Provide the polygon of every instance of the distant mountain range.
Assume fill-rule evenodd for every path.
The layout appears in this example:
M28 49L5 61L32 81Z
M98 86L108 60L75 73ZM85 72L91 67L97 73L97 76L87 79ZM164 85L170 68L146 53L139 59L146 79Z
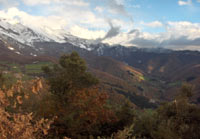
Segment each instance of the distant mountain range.
M117 45L112 46L104 43L96 43L95 41L78 38L63 30L53 30L46 27L38 29L34 29L23 25L19 23L14 24L9 21L4 19L0 19L0 60L20 63L22 64L39 60L44 61L56 61L60 55L74 51L76 51L86 60L91 71L104 82L104 87L115 91L136 100L136 95L147 97L149 99L162 100L171 99L175 94L177 88L180 87L182 82L188 82L196 86L195 90L194 101L198 98L200 98L200 52L196 51L176 51L160 48L146 48L128 47Z
M69 44L74 46L80 48L90 51L98 55L104 55L104 51L107 51L108 48L116 48L120 53L120 49L119 46L111 46L107 44L103 43L98 43L94 40L90 40L82 39L72 35L68 32L64 30L54 30L47 27L39 28L33 28L23 25L20 23L13 23L7 19L0 19L0 39L5 43L13 44L13 47L7 47L11 50L15 51L15 53L23 55L25 50L30 49L31 49L31 53L25 53L26 55L35 56L46 53L45 52L45 48L39 46L43 44L44 43L51 43L60 45L61 44ZM169 50L160 48L144 49L146 48L141 49L134 47L129 47L131 48L127 48L131 51L138 51L153 52L157 52L161 53L171 51Z

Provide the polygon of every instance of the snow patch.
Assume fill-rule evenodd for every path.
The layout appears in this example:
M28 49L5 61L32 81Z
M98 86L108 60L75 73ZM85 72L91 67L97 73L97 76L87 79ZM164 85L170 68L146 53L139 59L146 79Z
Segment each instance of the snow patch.
M15 49L9 46L8 49L12 50L13 51Z
M21 53L17 51L17 52L14 53L21 55Z
M38 55L31 53L30 54L30 55L36 57Z

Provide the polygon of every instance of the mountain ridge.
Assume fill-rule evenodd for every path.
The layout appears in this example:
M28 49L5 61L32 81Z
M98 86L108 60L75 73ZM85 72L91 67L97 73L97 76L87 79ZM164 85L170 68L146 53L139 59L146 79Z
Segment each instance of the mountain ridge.
M54 61L59 58L62 54L69 53L76 50L82 58L83 57L88 63L90 68L97 74L107 76L111 77L119 83L123 79L122 83L132 87L146 97L160 98L164 96L165 99L167 92L181 86L176 82L186 82L195 84L197 88L200 77L198 70L198 65L200 65L200 52L187 50L177 51L161 48L147 48L127 47L120 45L111 45L104 43L95 43L95 41L78 38L62 30L55 35L54 37L46 35L42 35L36 31L20 24L15 25L9 23L5 20L0 20L0 60L7 60L24 63L39 60ZM132 69L144 74L145 79L144 84L138 85L139 82L130 79L136 74L131 73ZM23 39L31 35L34 36L25 41ZM199 89L196 90L197 96L200 96ZM56 35L59 39L59 34L61 39L56 42ZM43 32L43 34L49 34L44 32ZM137 75L133 77L136 79ZM105 78L107 81L109 78ZM16 29L15 27L20 27ZM21 36L25 35L25 37Z

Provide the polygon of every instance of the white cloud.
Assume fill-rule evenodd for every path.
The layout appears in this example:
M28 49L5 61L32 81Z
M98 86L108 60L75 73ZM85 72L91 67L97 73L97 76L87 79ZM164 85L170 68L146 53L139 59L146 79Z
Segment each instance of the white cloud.
M187 36L188 39L193 40L199 38L200 38L200 23L192 23L187 21L184 21L180 22L168 22L167 31L170 35L171 33L171 37L173 35L174 38L177 38L183 36Z
M25 12L18 10L20 9L14 8L9 8L8 10L0 11L0 17L8 19L12 21L13 19L16 20L17 20L23 24L34 28L39 28L44 26L51 27L53 29L60 29L67 25L67 22L63 19L61 17L55 16L50 16L46 17L40 16L34 16L30 15Z
M40 4L51 4L49 3L53 0L21 0L25 3L24 4L31 6L37 5Z
M160 47L172 49L181 50L188 49L192 50L197 49L195 50L200 50L200 23L193 23L185 21L181 21L183 22L170 22L166 23L166 31L161 33L153 33L143 32L140 30L135 29L129 32L123 33L121 33L115 37L105 40L104 41L104 42L112 44L116 44L120 43L128 46L147 47Z
M189 5L193 4L192 3L192 0L182 1L184 0L179 0L178 3L180 6Z
M33 8L38 6L43 8L39 8L40 12L45 13L44 17L41 13L41 16L34 16L24 11L17 8L9 8L5 10L0 11L1 15L0 16L3 17L12 19L12 21L19 21L26 25L37 29L46 26L55 29L59 29L63 28L67 30L71 31L78 36L84 38L91 39L101 37L106 34L106 29L107 31L111 28L108 23L108 19L111 20L114 25L115 26L119 27L123 30L128 30L134 24L130 21L130 17L125 9L124 4L124 0L96 0L92 1L80 0L21 0L29 9ZM112 9L113 14L120 14L120 17L113 16L112 14L104 14L108 13L108 9ZM91 6L91 3L96 1L101 2L101 4L95 7ZM122 19L121 20L121 16L128 18L129 21ZM10 1L14 1L12 0L0 0L5 2ZM78 27L81 31L81 33L77 32ZM84 31L85 29L85 37L83 36ZM93 31L94 35L91 35ZM104 33L101 32L104 31ZM102 6L107 6L105 7Z
M41 5L41 4L45 5L54 4L62 4L66 5L81 6L87 6L90 4L88 3L83 0L74 0L70 1L66 0L22 0L24 3L25 4L29 6Z
M135 29L132 22L130 14L126 11L125 6L125 0L94 0L102 3L100 5L96 5L96 7L92 7L90 3L83 0L23 0L25 4L29 7L40 5L40 6L44 7L45 12L49 14L46 16L34 16L16 8L10 8L11 5L18 5L17 0L4 0L0 0L0 5L7 5L7 10L0 11L0 17L9 19L11 23L21 22L25 25L29 26L35 29L46 27L46 28L59 29L64 29L74 35L82 38L91 39L98 39L102 40L107 43L114 44L134 45L140 47L163 47L177 49L188 49L191 45L191 48L196 48L200 47L200 23L182 22L171 22L163 23L159 21L155 21L147 23L142 22L141 24L146 27L156 28L161 27L166 28L166 31L161 33L152 33L144 32L141 30ZM192 0L179 0L179 5L188 5L192 4ZM11 4L11 1L15 1L16 3ZM109 23L112 23L112 26L109 26ZM108 14L109 10L112 14Z
M99 12L97 13L102 13L104 10L104 8L102 7L97 6L95 9L95 11Z
M115 14L123 16L130 18L132 18L128 12L126 10L124 4L124 0L105 0L106 2L105 1L106 5L110 8L109 9L108 11L112 14Z
M9 8L10 7L19 5L18 1L16 0L0 0L0 7Z
M86 7L90 5L89 3L84 1L85 0L75 0L71 1L65 0L53 0L56 1L58 3L60 3L66 5L77 6L82 7Z
M49 16L45 17L41 16L33 16L16 8L9 8L8 10L0 11L0 18L4 18L10 20L10 22L21 22L21 23L30 27L37 30L43 28L50 28L54 30L66 29L69 32L74 35L82 38L89 39L96 39L105 36L106 32L102 30L90 30L85 27L83 27L70 23L61 16ZM96 22L95 19L92 14L91 17L89 15L87 19L92 22L94 23ZM107 24L106 22L105 24Z
M118 30L115 34L110 37L107 37L104 42L112 44L121 44L129 46L132 45L140 47L160 47L176 49L189 49L190 47L193 49L200 49L200 23L193 23L185 21L179 22L168 22L165 24L166 28L166 31L161 33L154 33L154 34L135 29L131 31L123 32L119 32L120 27L127 26L126 31L132 27L131 24L126 23L120 20L115 19L110 21L112 22L113 29L108 31L111 31L115 29ZM91 39L105 38L105 36L109 34L103 29L97 27L100 26L108 26L108 22L103 19L96 17L93 13L89 12L84 16L79 19L84 19L80 24L76 24L76 23L69 20L76 20L73 17L68 19L62 17L65 15L58 16L54 15L45 17L41 16L33 16L27 13L16 8L9 8L8 10L0 11L0 18L6 18L13 22L19 21L26 25L36 29L40 28L45 26L54 29L62 29L64 28L70 32L71 34L82 38ZM142 23L151 27L160 27L164 25L160 22L156 21L148 23ZM95 24L95 29L89 29L86 25L90 26L90 24ZM76 15L76 13L73 15L72 16Z
M142 22L141 24L146 26L149 27L155 28L162 27L163 27L163 24L159 21L154 21L152 22L146 23Z
M72 26L70 29L71 34L75 36L79 36L81 38L90 39L94 39L94 40L98 38L103 38L105 36L106 32L103 30L99 30L95 31L93 30L89 30L86 28L85 28L75 25L76 26Z

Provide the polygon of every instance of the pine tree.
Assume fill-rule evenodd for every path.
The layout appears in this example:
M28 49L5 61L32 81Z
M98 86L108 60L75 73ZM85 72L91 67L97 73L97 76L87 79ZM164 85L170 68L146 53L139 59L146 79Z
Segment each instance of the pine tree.
M59 64L55 65L54 65L53 69L52 69L48 67L43 67L43 71L46 73L48 82L50 86L50 91L55 95L63 97L69 94L75 93L77 91L82 89L91 87L98 84L98 80L94 77L88 72L87 73L87 69L85 61L81 58L80 57L77 52L73 52L69 55L65 55L61 56L60 61L59 59Z

